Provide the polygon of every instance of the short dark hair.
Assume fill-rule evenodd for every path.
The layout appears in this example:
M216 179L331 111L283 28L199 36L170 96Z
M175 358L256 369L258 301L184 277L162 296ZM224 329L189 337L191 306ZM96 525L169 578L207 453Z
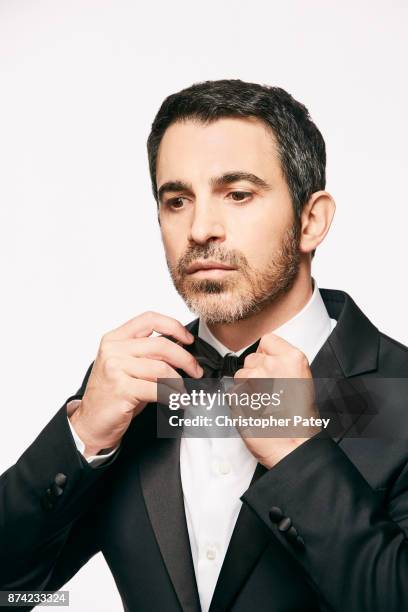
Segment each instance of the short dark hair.
M325 171L326 161L325 142L320 132L311 119L307 108L282 88L250 83L238 79L199 82L167 97L163 102L153 122L147 144L149 166L154 197L158 200L156 177L156 165L159 146L166 129L172 124L179 120L191 119L206 123L229 117L252 117L261 120L270 127L276 139L282 170L290 190L296 219L299 219L303 206L309 199L312 193L325 188Z

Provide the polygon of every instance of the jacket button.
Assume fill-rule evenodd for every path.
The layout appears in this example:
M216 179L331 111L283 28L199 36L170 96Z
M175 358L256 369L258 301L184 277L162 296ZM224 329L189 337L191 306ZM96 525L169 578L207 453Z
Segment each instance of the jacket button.
M278 530L282 532L284 532L288 531L292 524L292 522L290 518L288 517L284 517L278 524Z
M63 488L60 487L54 482L51 487L51 493L56 497L58 497L62 495L64 491Z
M269 514L270 520L275 523L279 522L284 516L282 510L278 507L274 506L270 508Z
M298 536L298 533L295 527L292 525L285 533L285 534L287 538L292 544L296 543L296 540Z
M65 484L67 480L67 476L63 473L57 473L54 479L54 483L60 487L63 487Z

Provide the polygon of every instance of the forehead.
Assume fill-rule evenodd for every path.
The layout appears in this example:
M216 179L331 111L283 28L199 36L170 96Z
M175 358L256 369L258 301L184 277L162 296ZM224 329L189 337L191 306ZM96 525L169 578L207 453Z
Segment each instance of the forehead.
M275 138L270 128L263 122L255 118L223 118L207 124L193 120L176 121L164 133L158 152L156 170L157 186L169 180L205 180L233 169L255 174L266 179L280 173L280 166Z

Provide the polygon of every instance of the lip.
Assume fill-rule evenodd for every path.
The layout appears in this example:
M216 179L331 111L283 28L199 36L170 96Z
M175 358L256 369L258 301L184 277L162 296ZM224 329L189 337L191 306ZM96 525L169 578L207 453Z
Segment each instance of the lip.
M187 269L187 274L192 274L200 271L211 270L233 270L236 268L217 262L213 261L209 261L197 261L192 263Z

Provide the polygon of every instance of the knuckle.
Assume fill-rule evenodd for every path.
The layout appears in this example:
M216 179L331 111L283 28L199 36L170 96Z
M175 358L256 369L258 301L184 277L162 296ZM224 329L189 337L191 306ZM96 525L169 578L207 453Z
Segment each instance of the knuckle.
M153 319L155 315L155 314L152 310L148 310L141 314L142 317L148 319L149 321Z
M115 374L118 371L119 361L117 357L110 355L104 359L103 364L103 368L106 375L111 376Z
M110 341L108 336L106 335L104 335L101 340L99 347L99 352L101 356L107 356L110 344Z
M301 351L298 349L294 349L292 355L292 360L293 358L295 362L300 365L305 365L303 364L307 363L307 358L305 354Z
M161 370L161 374L162 378L173 378L174 376L174 372L172 367L168 364L164 362L162 362Z
M102 344L109 340L110 334L110 332L105 332L101 337L100 345L101 344Z
M258 348L258 349L262 352L268 353L270 351L272 344L271 338L267 335L266 335L261 338Z

